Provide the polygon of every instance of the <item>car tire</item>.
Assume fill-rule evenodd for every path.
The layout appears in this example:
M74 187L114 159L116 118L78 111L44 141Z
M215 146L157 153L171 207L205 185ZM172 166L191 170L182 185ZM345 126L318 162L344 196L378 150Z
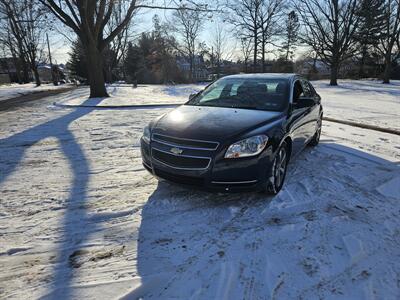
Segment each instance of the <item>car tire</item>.
M289 158L289 153L288 148L286 142L283 142L276 153L272 164L272 168L267 179L266 187L265 191L270 194L275 195L279 193L283 186L285 180Z
M320 139L322 127L322 115L321 117L317 123L317 129L313 137L308 144L309 146L314 147L318 145Z

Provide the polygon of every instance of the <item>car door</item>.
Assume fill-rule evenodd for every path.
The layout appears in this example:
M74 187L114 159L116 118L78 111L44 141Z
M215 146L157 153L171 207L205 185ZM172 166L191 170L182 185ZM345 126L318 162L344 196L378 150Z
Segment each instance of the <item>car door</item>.
M304 90L303 85L300 79L299 79L294 82L292 89L292 99L291 110L289 120L289 132L292 139L292 148L293 154L297 153L303 148L308 136L308 130L309 130L306 116L308 112L308 108L304 107L301 107L300 102L302 97L304 97Z
M313 137L316 131L318 118L319 118L319 107L318 98L316 93L314 89L308 81L304 79L301 80L304 92L303 99L311 99L315 102L309 102L312 104L306 107L305 114L303 115L305 142L306 143ZM300 97L300 102L302 99Z

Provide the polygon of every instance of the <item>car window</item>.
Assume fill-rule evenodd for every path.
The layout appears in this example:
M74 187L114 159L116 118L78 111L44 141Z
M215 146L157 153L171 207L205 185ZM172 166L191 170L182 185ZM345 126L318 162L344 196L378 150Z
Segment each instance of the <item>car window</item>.
M316 90L315 89L312 84L308 81L307 82L311 89L313 96L316 96L317 94Z
M220 96L222 92L224 87L219 85L216 85L215 83L211 85L209 89L208 89L204 92L203 93L203 97L204 101L208 101L213 99L216 98L220 97Z
M297 80L294 85L293 92L293 102L297 102L299 99L299 98L304 96L304 91L303 86L300 81L301 80Z
M287 106L289 99L289 85L288 80L284 79L262 78L239 78L223 78L212 84L197 96L186 103L186 105L209 106L239 108L278 111L282 111Z
M302 82L303 89L304 91L304 95L302 96L307 97L313 97L313 93L312 89L309 84L306 80L302 80L301 82Z

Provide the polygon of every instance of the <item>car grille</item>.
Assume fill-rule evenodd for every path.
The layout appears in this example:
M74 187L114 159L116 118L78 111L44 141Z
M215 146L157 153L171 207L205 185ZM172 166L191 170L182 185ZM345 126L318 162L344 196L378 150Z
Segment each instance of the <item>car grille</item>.
M176 169L198 170L202 170L206 169L210 166L212 158L212 154L218 147L219 143L207 141L186 139L177 138L158 134L153 134L152 139L151 150L153 159L163 164Z
M152 153L154 158L159 161L167 165L178 168L187 169L205 169L207 168L209 164L211 159L209 158L201 158L195 157L179 156L175 155L165 152L160 151L156 149L153 149Z
M212 150L216 150L219 144L218 142L203 141L199 140L185 139L177 138L163 135L159 134L153 134L153 135L152 139L155 141L172 146L182 147L187 148L195 149Z

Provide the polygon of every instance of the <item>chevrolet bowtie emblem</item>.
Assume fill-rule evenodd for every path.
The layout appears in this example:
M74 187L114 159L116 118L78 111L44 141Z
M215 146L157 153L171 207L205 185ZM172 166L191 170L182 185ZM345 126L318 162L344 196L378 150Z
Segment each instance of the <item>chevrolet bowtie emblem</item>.
M172 153L178 155L182 154L183 150L178 148L174 148L176 147L170 149L171 154Z

